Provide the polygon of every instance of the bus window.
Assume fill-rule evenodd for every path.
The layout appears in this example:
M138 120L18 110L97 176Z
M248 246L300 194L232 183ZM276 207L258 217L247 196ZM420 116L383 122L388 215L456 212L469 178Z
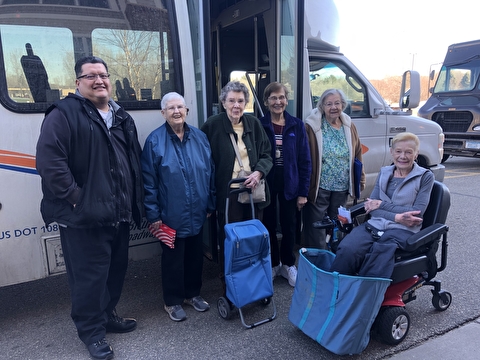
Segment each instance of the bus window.
M78 6L84 6L102 8L108 9L109 8L108 4L108 0L63 0L61 5L68 5L75 6L77 1ZM41 0L3 0L3 5L9 5L30 4L39 4ZM42 0L41 3L46 4L58 4L61 2L58 0Z
M93 53L102 58L107 62L113 88L112 95L118 102L140 100L147 101L160 99L161 95L173 90L170 85L171 56L168 51L168 46L161 47L161 44L167 44L167 37L166 33L147 31L117 30L111 29L95 29L92 33L92 39ZM159 38L162 34L163 39Z
M74 64L80 57L93 55L103 58L107 64L112 84L112 97L127 110L138 110L159 109L162 94L173 91L183 94L182 62L177 22L172 22L175 3L170 0L156 1L154 5L149 1L127 2L124 7L112 1L82 0L68 1L43 0L25 7L21 12L22 16L8 18L8 24L0 24L0 103L9 110L20 113L42 113L55 101L64 97L75 90ZM96 8L93 12L88 7Z
M317 59L310 61L310 85L312 97L312 106L316 107L319 99L323 92L328 89L333 88L341 89L346 95L348 104L345 112L353 118L362 117L366 117L369 115L367 103L367 99L365 87L361 83L354 75L351 71L342 64L333 63L327 60Z
M74 75L72 71L74 64L74 57L72 35L70 29L32 26L0 25L1 52L3 56L7 91L6 90L7 100L16 103L39 103L52 102L66 96L68 92L74 90ZM2 96L5 90L1 89Z

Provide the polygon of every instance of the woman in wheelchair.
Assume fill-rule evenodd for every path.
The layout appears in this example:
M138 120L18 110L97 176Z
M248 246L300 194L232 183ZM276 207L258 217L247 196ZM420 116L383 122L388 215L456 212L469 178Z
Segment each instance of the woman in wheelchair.
M364 203L365 211L371 216L367 221L353 229L339 244L331 270L343 274L373 277L390 278L394 267L394 255L397 248L403 249L407 238L421 229L422 217L427 207L434 182L434 176L432 172L419 166L415 161L419 152L419 138L413 133L404 132L396 135L392 142L391 153L393 160L393 164L382 168L370 197Z

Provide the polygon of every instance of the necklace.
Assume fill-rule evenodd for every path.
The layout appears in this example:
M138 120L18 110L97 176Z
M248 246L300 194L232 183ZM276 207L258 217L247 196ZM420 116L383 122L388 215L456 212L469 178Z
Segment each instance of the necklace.
M404 178L397 177L393 177L390 182L393 188L394 188L398 187L396 186L402 183L404 179Z

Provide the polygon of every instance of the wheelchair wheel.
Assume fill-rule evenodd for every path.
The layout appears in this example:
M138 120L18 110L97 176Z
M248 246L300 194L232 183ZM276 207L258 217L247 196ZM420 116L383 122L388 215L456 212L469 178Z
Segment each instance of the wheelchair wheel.
M410 324L410 319L408 314L404 308L400 307L387 307L379 314L379 318L377 320L377 331L379 336L382 341L388 344L392 345L396 345L404 340L409 330Z
M219 314L223 319L228 320L231 316L233 312L232 306L231 306L229 301L224 297L220 297L217 301L217 309Z
M452 300L452 294L446 291L441 291L437 293L433 293L432 301L432 305L434 306L436 310L441 311L443 311L447 309L450 305Z

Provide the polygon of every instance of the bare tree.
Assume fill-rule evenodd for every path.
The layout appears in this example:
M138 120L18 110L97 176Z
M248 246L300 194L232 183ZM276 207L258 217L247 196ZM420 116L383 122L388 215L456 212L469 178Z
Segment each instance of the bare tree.
M168 45L161 50L159 32L106 29L108 30L97 30L92 36L94 53L105 59L109 65L109 70L111 74L119 79L128 78L130 85L137 92L142 88L147 88L152 89L152 93L160 95L158 85L163 79L161 62L166 60L161 58L161 54L168 54Z
M21 50L14 50L9 55L9 60L6 66L7 87L12 88L24 88L28 90L28 86L22 67L20 60L23 54Z

